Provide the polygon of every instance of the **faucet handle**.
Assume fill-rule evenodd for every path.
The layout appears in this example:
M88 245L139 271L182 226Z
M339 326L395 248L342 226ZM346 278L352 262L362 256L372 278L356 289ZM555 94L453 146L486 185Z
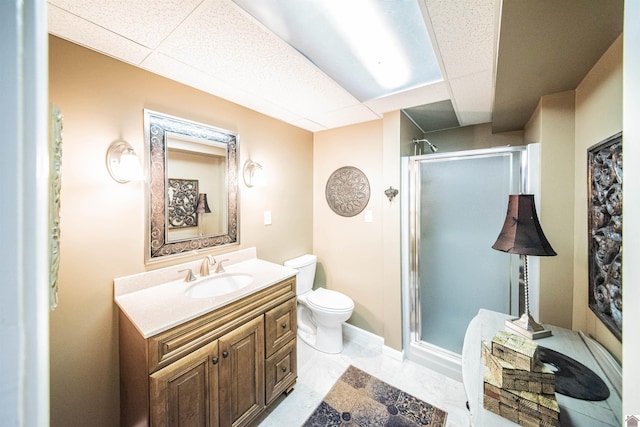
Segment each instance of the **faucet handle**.
M184 280L185 282L189 282L196 281L197 279L194 274L193 275L192 269L184 269L177 272L180 272L178 273L187 271L187 273Z
M210 275L210 266L211 266L217 263L212 255L206 255L201 264L200 271L200 275L201 277Z
M214 272L215 273L221 273L225 272L225 270L222 265L223 262L225 262L229 261L229 259L225 259L217 262L216 268Z

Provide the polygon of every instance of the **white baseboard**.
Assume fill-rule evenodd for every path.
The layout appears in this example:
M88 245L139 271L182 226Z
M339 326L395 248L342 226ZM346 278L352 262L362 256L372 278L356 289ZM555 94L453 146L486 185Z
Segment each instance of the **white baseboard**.
M361 345L371 345L383 347L384 343L384 339L377 335L347 323L343 323L343 333L344 337L350 341L357 343Z
M462 365L461 356L457 354L430 344L424 343L412 343L408 358L413 361L451 378L458 381L462 382Z
M404 361L404 351L399 351L390 347L384 345L382 351L383 355L387 356L393 359L401 362Z
M370 346L379 347L382 354L399 361L404 361L404 352L392 348L384 345L384 338L360 328L354 326L344 322L343 327L343 334L345 339L363 346Z

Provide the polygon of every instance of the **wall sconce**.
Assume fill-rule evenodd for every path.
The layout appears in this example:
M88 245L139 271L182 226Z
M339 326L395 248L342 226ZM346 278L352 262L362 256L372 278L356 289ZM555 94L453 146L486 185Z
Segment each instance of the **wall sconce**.
M142 179L142 171L136 154L130 144L124 141L114 141L107 150L106 158L107 168L112 178L119 183L126 183L135 180Z
M384 193L388 198L389 202L392 202L393 198L397 196L399 192L398 190L390 186L389 188L384 191Z
M263 166L258 163L250 160L246 160L243 170L243 178L246 186L250 188L254 186L254 185L263 186L265 185L265 178Z

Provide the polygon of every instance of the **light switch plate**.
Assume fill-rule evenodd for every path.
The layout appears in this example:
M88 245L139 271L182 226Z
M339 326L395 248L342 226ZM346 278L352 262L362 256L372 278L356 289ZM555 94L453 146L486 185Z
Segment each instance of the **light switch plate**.
M364 221L367 222L373 222L373 214L372 210L368 209L364 211Z
M272 216L271 211L264 211L264 225L271 225L272 223Z

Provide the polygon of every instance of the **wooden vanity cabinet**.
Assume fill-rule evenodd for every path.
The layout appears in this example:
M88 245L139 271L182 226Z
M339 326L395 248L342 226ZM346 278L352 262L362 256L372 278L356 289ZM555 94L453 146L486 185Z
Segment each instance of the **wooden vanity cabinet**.
M158 426L218 426L218 416L219 412L218 401L218 341L205 346L184 357L180 360L150 375L150 417L151 425Z
M237 427L247 425L282 393L291 391L297 378L296 357L296 313L295 276L149 338L143 338L129 319L120 311L121 426L186 426Z

